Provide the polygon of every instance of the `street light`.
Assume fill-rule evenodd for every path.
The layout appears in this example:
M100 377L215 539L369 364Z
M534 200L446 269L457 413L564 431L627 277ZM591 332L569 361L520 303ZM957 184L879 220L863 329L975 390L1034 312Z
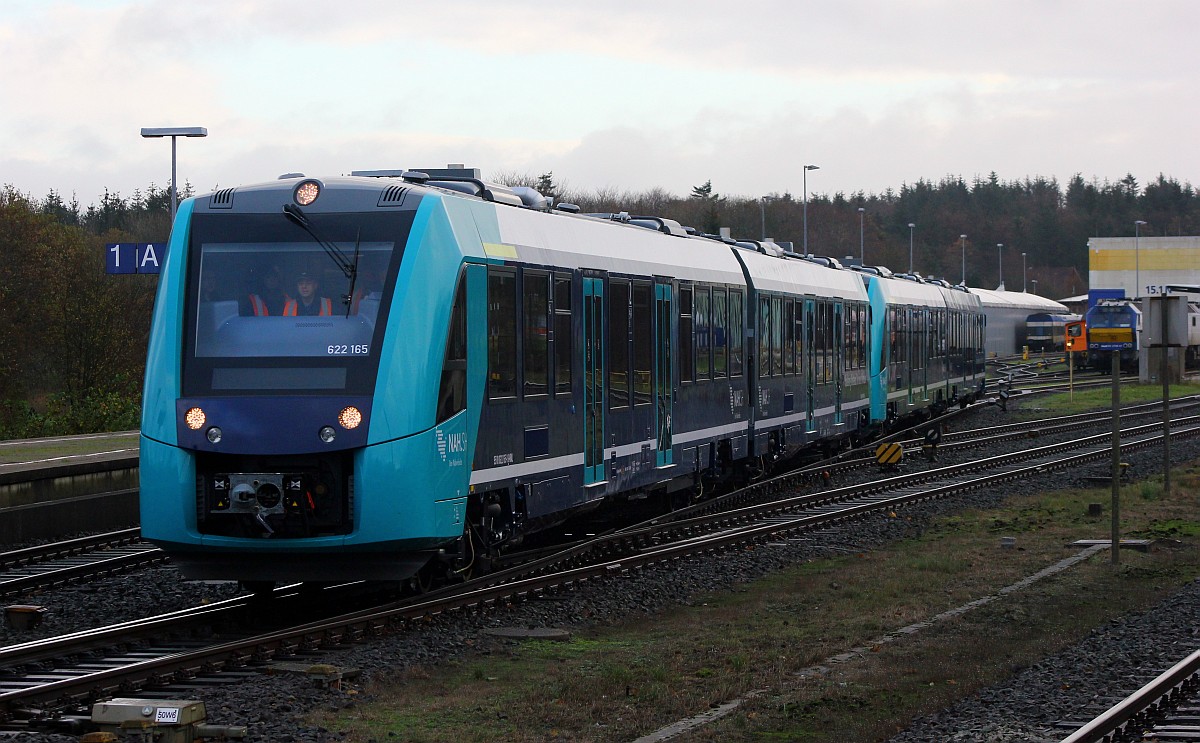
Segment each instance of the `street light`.
M819 166L811 164L804 164L802 174L803 204L803 251L806 256L808 252L807 208L807 199L806 176L808 171L819 169Z
M915 227L915 223L907 223L910 230L910 258L909 273L912 274L914 269L913 254L913 231Z
M865 207L859 207L858 211L860 218L860 265L865 265L864 236L864 223Z
M171 171L170 194L170 222L173 227L177 207L176 166L176 137L207 137L207 131L206 127L162 127L160 128L141 128L141 136L145 138L152 138L171 137Z
M766 238L765 221L765 203L772 198L769 196L762 196L760 199L761 231L761 236L764 242Z
M1026 258L1026 252L1021 252L1022 260L1022 265L1023 269L1022 273L1023 281L1022 289L1023 293L1027 292L1026 279L1027 279Z
M1033 284L1033 292L1036 296L1037 294L1037 286L1038 280L1036 279L1031 279L1031 283Z
M966 234L961 234L960 238L962 246L962 274L961 285L965 287L965 243L967 236Z
M1004 290L1003 274L1002 267L1002 257L1003 243L997 243L999 258L999 280L998 291Z
M1139 297L1141 292L1140 277L1140 226L1147 224L1144 220L1135 220L1135 287L1134 298Z

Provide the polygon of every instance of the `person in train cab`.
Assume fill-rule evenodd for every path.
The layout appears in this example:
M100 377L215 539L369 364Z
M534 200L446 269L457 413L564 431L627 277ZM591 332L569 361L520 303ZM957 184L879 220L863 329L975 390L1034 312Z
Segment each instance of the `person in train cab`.
M282 316L288 301L292 299L285 289L285 283L282 270L278 264L272 264L264 273L261 281L262 293L250 293L249 298L250 314L257 316Z
M356 288L350 299L350 314L354 315L358 314L361 301L367 297L378 299L383 283L383 272L378 266L365 266L358 276Z
M332 315L332 301L327 297L322 297L317 294L319 283L314 275L307 272L303 272L298 276L296 285L297 293L297 299L287 299L284 307L283 316L303 316Z

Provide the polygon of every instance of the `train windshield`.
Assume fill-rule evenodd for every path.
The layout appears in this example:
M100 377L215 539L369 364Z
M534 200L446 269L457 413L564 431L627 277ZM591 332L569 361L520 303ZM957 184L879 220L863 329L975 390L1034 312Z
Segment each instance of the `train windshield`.
M1088 321L1089 328L1133 328L1134 313L1126 307L1094 307L1089 314Z
M411 214L393 213L384 215L366 214L310 215L311 225L318 239L286 221L283 215L195 215L191 240L184 379L185 394L327 393L371 393L390 295L402 247L411 223Z

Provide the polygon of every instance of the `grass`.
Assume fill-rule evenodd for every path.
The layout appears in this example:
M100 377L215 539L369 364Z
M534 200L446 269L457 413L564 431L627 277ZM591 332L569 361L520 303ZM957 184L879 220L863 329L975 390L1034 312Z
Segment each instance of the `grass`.
M106 436L102 434L94 438L78 439L70 439L58 441L32 441L25 443L0 445L0 464L6 464L86 454L123 449L138 449L138 439L137 435L125 436Z
M1071 415L1086 412L1111 409L1111 387L1092 388L1076 390L1073 395L1066 393L1048 394L1037 398L1037 410L1016 411L1012 413L1014 420L1032 420L1044 415L1044 410L1054 410L1056 415ZM1122 384L1120 395L1121 405L1143 404L1162 400L1162 384L1130 384ZM1200 384L1193 383L1170 384L1169 391L1172 399L1200 394ZM1076 382L1080 381L1080 375L1076 374Z

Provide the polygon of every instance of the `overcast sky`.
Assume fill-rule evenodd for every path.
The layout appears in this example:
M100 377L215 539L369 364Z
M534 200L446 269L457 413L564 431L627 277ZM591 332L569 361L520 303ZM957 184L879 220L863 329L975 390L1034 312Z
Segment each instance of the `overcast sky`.
M1196 0L1087 0L824 0L683 0L512 2L501 0L0 0L0 182L40 198L51 189L93 204L106 188L124 195L170 178L170 140L141 139L140 127L205 126L208 138L179 140L179 179L202 192L297 172L321 176L361 169L438 167L461 161L489 173L548 173L574 190L665 188L681 196L711 178L715 192L728 195L801 194L801 165L820 165L808 178L808 193L869 192L952 175L972 179L995 171L1003 181L1039 176L1117 181L1131 172L1143 185L1162 173L1200 186L1200 66L1195 43L1200 7Z

